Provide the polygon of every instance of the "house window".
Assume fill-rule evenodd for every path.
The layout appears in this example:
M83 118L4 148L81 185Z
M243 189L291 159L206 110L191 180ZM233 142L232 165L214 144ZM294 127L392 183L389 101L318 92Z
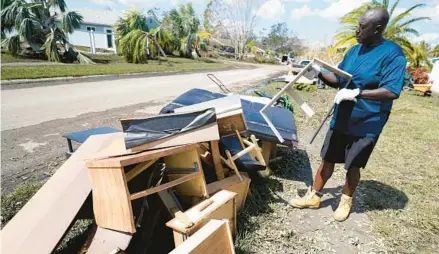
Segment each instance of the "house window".
M88 26L87 29L87 31L91 31L95 32L95 27L92 27Z
M107 37L107 47L109 48L113 48L112 34L112 30L108 29L107 31L106 29Z

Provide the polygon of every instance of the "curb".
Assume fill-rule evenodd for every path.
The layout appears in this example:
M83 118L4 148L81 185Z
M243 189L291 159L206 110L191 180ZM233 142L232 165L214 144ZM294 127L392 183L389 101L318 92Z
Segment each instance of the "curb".
M120 74L102 75L80 76L76 77L72 76L51 78L31 79L7 80L1 80L1 90L6 90L21 89L38 87L60 85L79 83L87 82L104 81L123 79L145 78L150 77L169 76L182 74L186 74L205 73L217 71L226 71L236 69L253 69L256 67L248 66L231 66L229 67L206 70L177 71L161 72L150 72L140 73Z

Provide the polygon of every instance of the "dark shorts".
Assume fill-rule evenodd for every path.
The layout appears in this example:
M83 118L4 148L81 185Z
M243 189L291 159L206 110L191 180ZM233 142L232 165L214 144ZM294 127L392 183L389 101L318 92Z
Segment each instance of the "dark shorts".
M333 163L345 163L345 169L355 168L363 168L365 167L379 137L359 137L347 135L343 133L333 129L329 129L326 136L323 146L321 150L321 155L322 159L328 162Z

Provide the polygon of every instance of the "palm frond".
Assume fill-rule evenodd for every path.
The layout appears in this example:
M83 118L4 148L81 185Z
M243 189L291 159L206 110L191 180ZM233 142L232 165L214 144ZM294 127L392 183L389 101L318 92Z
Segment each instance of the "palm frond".
M418 18L414 18L403 23L397 26L401 27L405 27L413 23L423 20L431 20L431 18L429 17L416 17Z
M16 56L20 53L21 49L20 35L16 35L5 39L5 40L2 41L1 46L5 48L11 55Z
M30 18L24 18L21 23L19 27L18 34L28 42L32 42L35 35L42 31L42 27L40 25L37 21Z
M47 1L52 8L52 6L54 7L58 7L63 14L66 11L67 5L64 0L49 0Z
M62 23L63 30L68 33L73 33L75 29L79 29L80 27L80 25L83 21L83 16L78 13L74 11L69 11L71 12L66 13L63 18Z
M55 30L54 29L50 29L50 33L48 34L45 42L43 46L43 48L45 51L46 56L47 56L49 61L60 62L60 56L57 45L57 34Z
M87 56L76 50L75 49L76 55L76 57L79 63L84 64L94 64L96 63Z
M391 17L392 17L394 12L396 9L400 1L401 0L396 0L396 1L391 9L390 14L389 12L390 16Z

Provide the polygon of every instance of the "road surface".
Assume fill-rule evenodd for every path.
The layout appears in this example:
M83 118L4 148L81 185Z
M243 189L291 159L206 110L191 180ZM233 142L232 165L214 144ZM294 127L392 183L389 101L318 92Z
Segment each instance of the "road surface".
M3 90L1 94L2 114L1 125L2 129L1 164L1 183L2 191L8 192L24 183L30 183L46 179L52 175L65 159L65 151L68 150L66 140L61 136L66 133L102 126L109 126L121 129L120 118L147 117L158 113L162 107L177 96L192 88L200 88L212 91L219 92L219 88L207 78L206 73L190 74L120 80L80 83L11 90ZM252 69L241 69L213 72L232 92L241 91L248 87L256 85L260 81L277 74L283 75L287 71L285 66L265 66Z
M25 89L2 90L2 119L1 130L8 130L37 124L56 119L74 117L84 113L97 112L147 102L160 102L169 100L192 88L200 88L215 91L219 91L216 85L206 77L206 73L189 74L130 79L69 84ZM212 72L226 85L231 87L235 84L244 85L253 81L263 79L282 70L287 70L284 66L263 67L263 68L230 70Z

